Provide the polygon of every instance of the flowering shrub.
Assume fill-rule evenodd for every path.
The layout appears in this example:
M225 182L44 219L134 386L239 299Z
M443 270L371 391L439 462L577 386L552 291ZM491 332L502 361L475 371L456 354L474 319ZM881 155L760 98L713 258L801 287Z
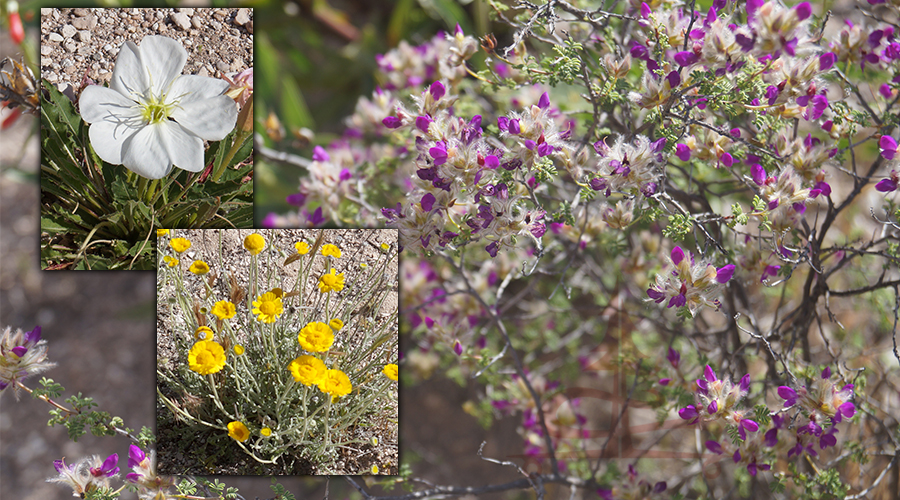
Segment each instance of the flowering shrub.
M898 283L897 120L898 47L892 3L868 2L842 17L810 2L716 1L710 3L549 1L545 3L488 2L497 20L511 27L511 36L477 33L480 39L458 27L417 47L402 45L378 58L377 90L360 100L340 140L313 144L288 213L270 214L261 222L268 226L385 225L400 230L404 318L419 349L403 353L412 378L425 378L440 370L481 383L484 394L464 406L484 424L508 414L521 418L522 451L507 457L524 471L612 498L753 496L766 483L781 498L863 497L884 490L896 466L899 352L896 339ZM627 420L649 411L656 416L656 439L639 441ZM587 406L593 393L625 406L621 411ZM875 392L889 404L873 406Z
M354 463L367 472L378 450L368 444L373 434L388 442L396 437L396 385L378 374L396 358L397 341L395 313L381 311L392 283L389 271L398 254L370 251L366 269L358 266L365 258L361 244L337 233L268 231L248 234L172 230L210 261L208 275L195 275L179 266L169 267L161 257L158 275L161 333L165 345L159 367L158 401L168 412L159 417L160 447L177 449L181 444L167 437L185 432L204 435L220 449L213 454L220 460L232 451L247 453L255 461L287 472L300 470L324 473ZM162 256L179 250L161 239L158 244ZM349 251L329 242L336 236L357 249ZM301 237L311 251L301 254L294 249ZM160 464L161 473L180 473L169 464ZM396 238L394 230L365 236ZM196 459L211 463L209 458L199 454ZM358 457L361 446L369 451ZM210 237L220 243L209 246Z

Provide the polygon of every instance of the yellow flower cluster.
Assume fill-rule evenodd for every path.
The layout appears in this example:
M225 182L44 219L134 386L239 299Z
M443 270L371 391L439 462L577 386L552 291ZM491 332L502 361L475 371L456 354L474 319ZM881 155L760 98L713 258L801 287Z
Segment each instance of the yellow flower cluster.
M252 255L256 255L260 253L265 247L265 240L262 236L257 233L253 233L245 238L243 244L244 248L249 251Z
M258 320L265 323L273 323L283 312L282 299L272 292L268 292L259 297L257 301L253 301L253 306L252 313L256 315Z
M246 441L249 437L250 433L246 425L241 422L237 421L232 421L227 425L228 431L229 436L236 440L240 442Z
M216 302L212 309L211 313L218 317L220 320L229 319L236 315L236 309L234 304L226 300Z
M398 366L394 363L386 365L383 369L383 373L390 379L394 381L398 381Z
M340 370L335 369L331 369L326 371L323 376L317 384L320 390L331 395L333 401L348 394L352 391L352 385L347 375Z
M156 229L157 237L161 237L169 234L170 230L168 229Z
M182 253L191 247L191 242L184 238L173 238L169 243L171 247L178 253Z
M330 244L324 244L321 251L323 256L332 256L336 258L340 258L342 254L340 250L336 245Z
M295 248L297 251L299 255L304 255L308 253L310 249L308 243L304 241L302 241L295 244Z
M218 372L225 366L226 360L223 347L214 341L210 340L202 340L194 344L189 353L189 365L190 369L202 375L210 374Z
M178 265L179 264L179 260L175 258L168 255L164 255L166 256L163 256L164 263L169 267L174 267Z
M336 274L336 269L332 268L329 274L326 274L321 277L318 285L321 293L328 293L332 291L341 291L344 287L344 273Z
M191 265L188 270L192 273L197 275L201 275L206 274L210 271L208 264L201 260L195 260Z
M307 355L303 355L293 360L289 366L289 370L296 381L308 386L314 385L318 383L324 375L327 370L326 365L320 359Z
M306 350L310 352L325 352L330 348L334 341L334 336L331 328L327 324L320 322L310 322L298 333L298 340L301 346Z
M329 325L333 331L337 331L341 329L344 325L344 323L339 319L337 318L330 320Z

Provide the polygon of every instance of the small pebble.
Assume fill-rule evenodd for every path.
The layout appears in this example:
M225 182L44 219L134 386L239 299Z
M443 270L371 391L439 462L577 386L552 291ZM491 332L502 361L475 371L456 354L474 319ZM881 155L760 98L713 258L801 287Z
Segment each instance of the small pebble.
M64 40L63 36L58 33L51 33L49 36L49 40L53 42L61 42Z
M60 33L64 38L69 38L73 37L76 33L77 29L71 25L67 24L68 25L65 25L61 28Z
M49 55L53 52L53 48L51 46L47 45L41 45L41 47L40 51L41 55Z
M80 30L89 30L95 28L97 24L97 18L94 16L87 16L89 17L76 18L71 21L72 26Z
M89 42L91 37L91 36L90 32L85 30L86 31L79 31L76 36L79 41L82 42Z
M245 8L240 8L235 16L234 20L234 24L241 26L247 24L250 20L249 13L249 9Z
M180 29L184 31L188 30L191 26L190 18L186 14L178 12L180 13L171 14L170 18L173 23Z

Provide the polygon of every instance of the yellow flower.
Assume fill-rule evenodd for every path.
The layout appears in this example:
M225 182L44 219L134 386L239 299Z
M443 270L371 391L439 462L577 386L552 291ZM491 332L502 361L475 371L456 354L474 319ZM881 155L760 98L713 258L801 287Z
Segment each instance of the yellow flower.
M303 355L293 360L289 366L289 370L293 376L295 381L300 382L307 386L317 384L322 378L327 370L327 368L323 361L315 357L307 355Z
M265 437L268 437L272 434L272 430L270 429L271 428L265 427L260 430L260 434Z
M325 352L330 348L334 341L334 336L330 327L324 323L320 322L310 322L298 333L298 340L301 346L306 350L310 352Z
M373 464L371 468L371 473L374 474L378 474L379 470L378 466Z
M376 446L378 445L378 441L377 437L373 436L371 439L371 442L372 446Z
M260 296L257 301L253 301L252 305L254 306L251 313L258 315L257 319L265 323L272 323L276 321L277 317L283 313L283 307L281 299L271 292L268 292Z
M215 373L221 370L225 365L226 361L223 347L214 341L210 340L203 340L194 344L189 353L189 366L191 370L203 375Z
M330 320L329 325L332 329L332 330L336 331L340 330L343 327L344 323L339 319L337 318Z
M344 273L336 274L336 269L332 268L330 273L326 274L321 277L318 285L321 293L328 293L332 291L341 291L344 286Z
M236 312L235 305L229 301L225 300L216 302L212 309L211 313L218 317L220 320L229 319L235 316Z
M168 229L157 229L157 237L161 237L169 234L170 230Z
M173 238L169 243L171 247L178 253L182 253L191 247L191 242L184 238Z
M228 431L229 436L234 439L240 442L246 441L249 437L249 431L247 427L241 422L237 421L232 421L227 425Z
M243 346L239 345L235 345L233 349L236 355L240 355L244 354L245 350L245 349Z
M175 258L168 255L164 255L166 256L163 256L164 263L169 267L174 267L178 265L179 261L179 260Z
M263 237L257 233L253 233L245 238L243 245L245 249L249 251L252 255L256 255L260 253L265 247L265 241Z
M297 251L299 255L304 255L308 253L310 249L308 243L304 241L302 241L295 244L295 248Z
M341 252L339 248L335 245L331 244L324 244L321 251L323 256L332 256L336 258L341 258Z
M386 243L382 243L380 246L382 251L386 252L390 249L390 245Z
M202 275L208 273L210 270L209 266L204 262L200 260L195 260L188 269L188 271L197 275Z
M196 340L212 340L214 334L212 330L207 326L201 326L196 329L194 335Z
M383 372L386 376L392 380L397 381L398 379L398 366L392 363L387 365L383 368Z
M352 390L352 385L347 375L340 370L332 369L326 371L324 375L317 385L321 391L330 394L333 402L337 398L349 394Z

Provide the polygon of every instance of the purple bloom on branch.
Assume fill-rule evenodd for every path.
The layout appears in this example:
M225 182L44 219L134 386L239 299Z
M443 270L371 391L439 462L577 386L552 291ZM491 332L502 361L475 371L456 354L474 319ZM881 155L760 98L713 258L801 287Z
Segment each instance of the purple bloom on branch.
M418 129L424 133L428 133L428 129L433 120L428 116L418 116L415 122Z
M879 143L880 150L881 154L885 159L889 160L893 159L897 151L897 143L891 136L885 135L880 138Z
M403 124L400 118L392 116L388 116L381 121L387 128L394 129L398 128Z
M541 96L538 103L538 107L542 109L546 109L550 106L550 102L548 93L544 92Z
M796 403L797 397L797 393L791 388L787 386L780 386L777 390L778 396L785 400L784 408L792 406Z
M434 165L437 166L441 165L445 163L448 157L448 155L445 143L442 141L440 141L435 144L435 146L429 149L429 153L434 160Z
M423 210L430 212L431 211L436 200L435 196L431 193L427 193L422 197L420 202Z
M732 277L736 267L732 264L727 264L717 270L717 274L716 278L718 282L723 284L728 282Z
M312 157L313 161L326 162L330 160L330 156L324 148L320 146L315 146Z
M429 87L429 92L435 101L439 100L445 95L446 91L444 85L440 81L436 81Z
M683 260L685 256L683 251L680 247L676 246L671 250L671 258L673 262L676 266Z

